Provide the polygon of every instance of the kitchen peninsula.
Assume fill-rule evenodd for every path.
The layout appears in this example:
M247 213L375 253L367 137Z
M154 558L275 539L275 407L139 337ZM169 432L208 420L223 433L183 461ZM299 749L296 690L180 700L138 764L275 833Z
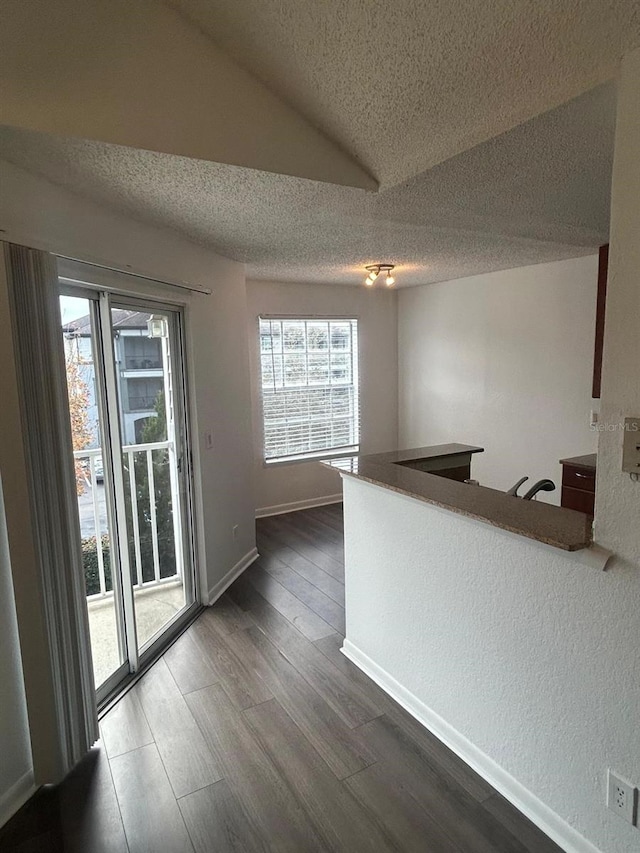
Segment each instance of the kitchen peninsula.
M526 501L495 489L463 482L471 477L471 460L474 453L484 452L481 447L453 443L370 455L348 457L327 462L332 467L339 469L344 476L359 479L421 501L566 551L578 551L589 547L592 539L592 519L583 513L536 501Z
M555 772L554 756L568 744L575 750L582 734L572 722L580 715L597 721L597 707L584 698L584 684L600 651L601 633L591 628L617 579L603 571L610 554L592 542L591 516L463 481L473 478L473 460L482 447L450 444L394 452L349 457L327 463L340 471L343 483L344 513L346 631L341 652L521 811L530 816L550 837L563 838L564 826L547 802L549 795L544 780ZM534 763L527 758L539 749L540 731L551 745ZM559 660L553 652L560 647L571 651Z

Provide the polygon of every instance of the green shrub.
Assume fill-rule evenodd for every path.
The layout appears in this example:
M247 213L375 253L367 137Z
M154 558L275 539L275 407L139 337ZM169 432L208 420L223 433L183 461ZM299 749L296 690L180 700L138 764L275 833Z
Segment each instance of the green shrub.
M97 537L93 536L82 540L82 549L86 591L87 596L99 593L100 589ZM106 592L112 590L111 568L110 557L110 543L108 534L103 534L101 538L101 544L103 556Z

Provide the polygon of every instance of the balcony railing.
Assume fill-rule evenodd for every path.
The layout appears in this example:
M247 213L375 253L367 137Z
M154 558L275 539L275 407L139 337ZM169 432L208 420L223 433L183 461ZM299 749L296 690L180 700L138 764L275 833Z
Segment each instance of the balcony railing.
M177 490L175 447L171 441L122 446L123 461L129 472L124 484L129 497L131 509L126 522L131 525L133 559L132 572L135 591L178 581L181 577L181 564L178 541L174 542L176 572L163 578L161 572L156 501L156 483L153 456L154 451L168 450L171 496L171 505L174 517L174 535L177 531L175 523L175 509L180 505ZM74 451L74 458L84 464L86 487L92 497L88 515L93 521L90 537L95 536L99 587L99 592L86 595L89 601L113 595L113 588L108 589L105 571L105 558L103 546L103 537L112 537L108 528L104 493L100 495L97 485L104 475L101 448ZM136 476L136 457L139 453L145 455L144 469L146 473L149 498L149 514L153 569L153 579L144 581Z

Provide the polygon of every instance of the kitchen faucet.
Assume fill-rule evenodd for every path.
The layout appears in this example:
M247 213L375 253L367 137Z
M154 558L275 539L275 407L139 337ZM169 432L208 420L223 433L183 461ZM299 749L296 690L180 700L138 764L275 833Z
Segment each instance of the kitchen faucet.
M539 491L553 491L556 487L554 482L547 478L542 479L538 481L522 496L518 495L518 490L521 485L530 478L525 476L515 483L506 493L507 494L516 497L520 497L524 500L531 500Z
M531 500L539 491L553 491L556 487L554 482L547 477L536 482L523 496L522 500Z

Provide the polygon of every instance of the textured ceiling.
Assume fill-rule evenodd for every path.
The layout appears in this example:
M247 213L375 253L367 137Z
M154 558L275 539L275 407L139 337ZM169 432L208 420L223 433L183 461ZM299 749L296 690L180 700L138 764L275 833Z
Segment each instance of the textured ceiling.
M615 87L609 83L439 165L402 184L377 194L299 179L84 140L71 139L6 127L0 129L0 157L140 220L173 228L195 241L248 264L248 276L273 280L314 281L359 284L364 264L385 260L398 264L398 286L453 279L472 274L571 257L590 252L607 239L615 111Z
M165 0L199 26L219 46L359 160L385 187L398 183L614 78L621 55L640 44L640 3L636 0L329 0Z

